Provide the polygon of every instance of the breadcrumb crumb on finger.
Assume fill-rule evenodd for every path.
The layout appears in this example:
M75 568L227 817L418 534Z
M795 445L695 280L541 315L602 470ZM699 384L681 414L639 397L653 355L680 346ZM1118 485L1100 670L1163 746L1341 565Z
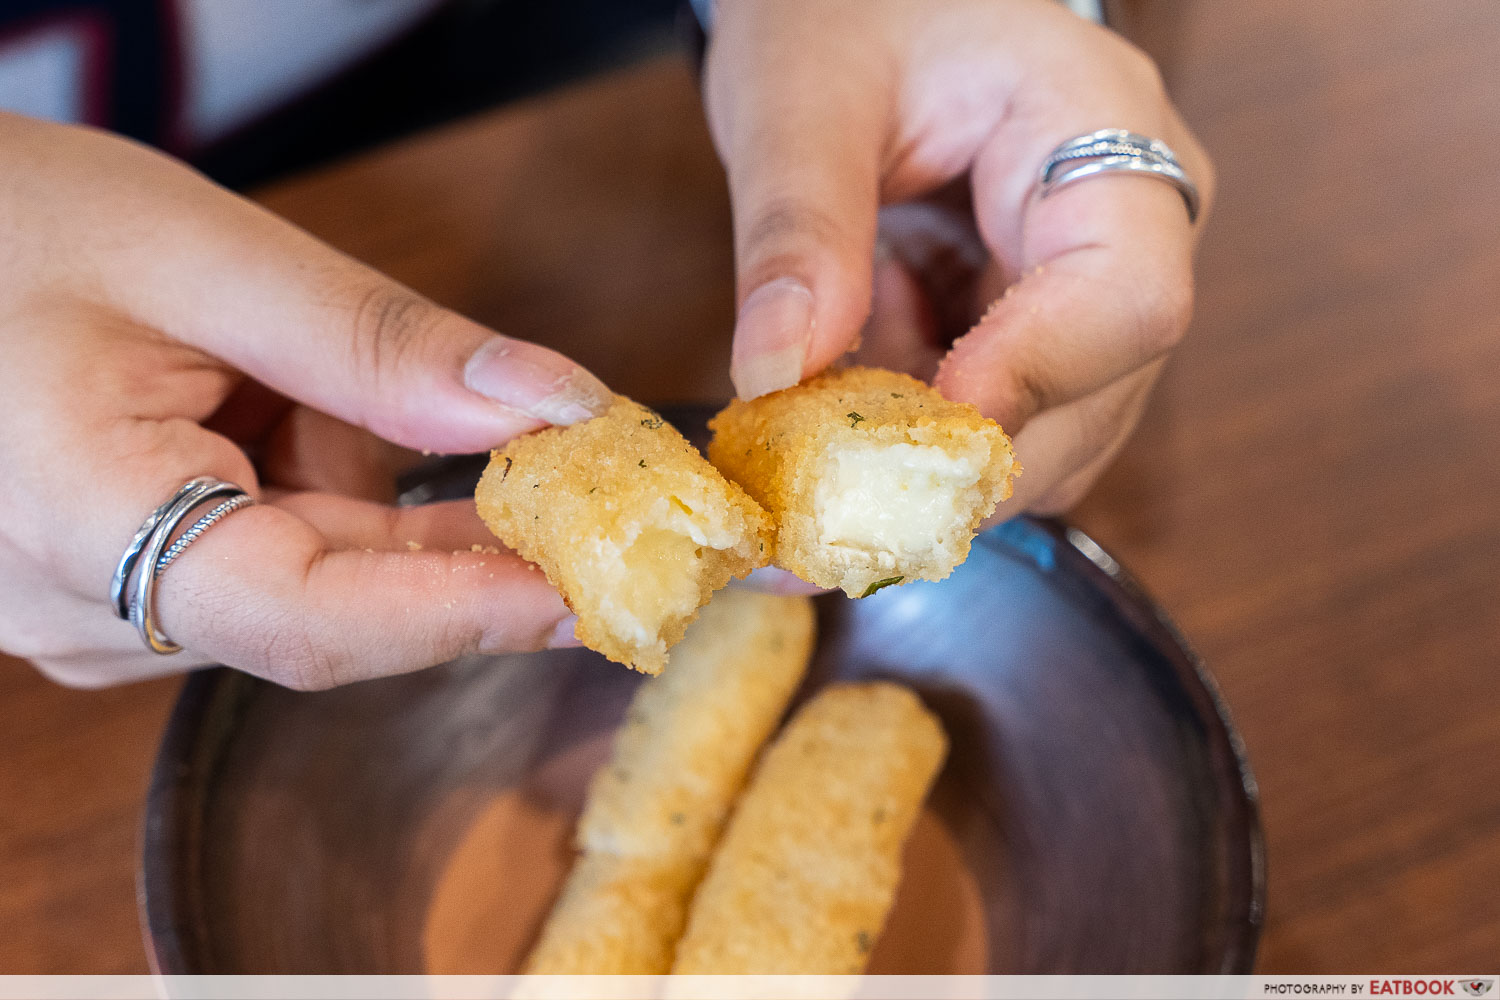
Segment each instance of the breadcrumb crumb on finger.
M903 846L946 754L947 740L938 721L908 689L887 683L837 685L825 689L800 709L766 752L734 812L694 898L672 970L674 974L854 974L863 971L896 895Z
M667 973L686 918L689 902L728 814L760 748L776 726L806 671L815 632L811 600L730 588L717 593L674 651L672 669L643 683L632 700L609 762L592 780L576 838L581 854L526 966L530 973Z
M619 396L604 415L566 427L552 427L518 438L495 451L475 493L479 514L503 543L540 567L578 618L575 636L591 649L649 674L660 672L668 651L713 592L769 560L771 545L770 522L765 512L739 487L726 481L681 435L652 410Z
M1005 432L971 405L952 402L918 379L882 369L855 367L822 374L802 384L748 401L735 400L709 423L715 434L707 452L712 462L768 511L776 524L775 562L817 586L842 589L851 597L867 596L883 587L916 579L940 580L965 560L980 524L1012 491L1012 479L1021 471Z

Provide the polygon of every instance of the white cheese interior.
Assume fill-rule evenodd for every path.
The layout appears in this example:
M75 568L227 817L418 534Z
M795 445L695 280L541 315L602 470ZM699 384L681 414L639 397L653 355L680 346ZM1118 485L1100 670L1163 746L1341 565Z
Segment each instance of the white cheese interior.
M971 456L955 456L936 446L898 443L857 447L840 445L819 483L815 497L820 543L917 557L951 543L955 523L963 519L965 527L974 499L971 492L981 476L980 464Z
M612 581L603 591L607 596L603 609L616 633L646 647L655 642L663 623L689 616L699 607L701 570L706 549L730 548L736 541L734 535L718 525L711 524L676 497L665 499L663 509L653 510L639 531L614 553Z

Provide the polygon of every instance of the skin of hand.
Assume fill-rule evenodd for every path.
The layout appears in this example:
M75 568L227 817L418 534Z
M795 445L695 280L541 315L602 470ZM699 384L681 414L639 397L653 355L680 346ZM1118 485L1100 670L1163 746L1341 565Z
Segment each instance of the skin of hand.
M219 661L303 690L424 667L470 651L499 652L572 644L572 617L539 571L496 545L467 501L400 509L385 504L398 448L475 453L543 425L572 423L603 411L611 395L595 377L551 350L502 336L437 306L160 154L104 133L0 114L0 271L0 470L0 650L31 660L57 681L92 687ZM258 500L208 530L160 579L157 602L163 631L188 650L174 657L155 657L108 607L108 580L140 522L183 482L201 474L236 482Z
M728 172L734 216L738 295L732 374L739 395L749 398L793 384L856 348L858 361L912 371L955 400L972 402L1012 433L1024 472L1002 514L1061 512L1079 499L1120 448L1137 421L1167 353L1186 332L1192 305L1192 255L1215 183L1211 163L1170 104L1153 61L1116 35L1046 0L725 0L718 5L704 72L710 130ZM1203 195L1199 226L1190 225L1180 193L1157 179L1117 174L1091 178L1037 199L1039 166L1058 143L1106 127L1126 128L1167 142Z

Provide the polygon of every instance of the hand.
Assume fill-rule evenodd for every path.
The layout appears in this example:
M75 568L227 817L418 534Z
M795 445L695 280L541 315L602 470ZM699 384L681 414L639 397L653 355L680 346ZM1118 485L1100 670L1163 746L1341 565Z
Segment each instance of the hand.
M380 503L399 455L373 435L413 450L478 452L542 425L582 420L606 406L609 392L593 376L552 351L497 335L414 294L161 155L105 134L0 114L0 226L5 234L0 329L0 649L30 659L55 679L87 686L218 661L303 689L424 667L469 651L529 650L571 642L571 616L541 573L509 552L470 550L495 544L467 501L400 510ZM185 481L200 474L227 478L260 500L218 523L161 576L158 604L163 631L189 651L168 659L147 653L130 624L115 619L107 606L109 576L141 520Z
M1003 513L1062 511L1080 498L1127 438L1168 352L1186 331L1192 300L1191 256L1198 237L1176 189L1155 179L1117 175L1088 179L1039 202L1034 189L1041 162L1061 141L1105 127L1125 128L1166 141L1209 204L1214 180L1209 162L1168 101L1152 61L1121 39L1047 0L725 0L719 6L706 67L706 100L711 129L728 172L734 210L739 306L731 374L742 398L780 389L820 370L861 342L859 359L928 377L949 398L972 402L1012 433L1025 471Z

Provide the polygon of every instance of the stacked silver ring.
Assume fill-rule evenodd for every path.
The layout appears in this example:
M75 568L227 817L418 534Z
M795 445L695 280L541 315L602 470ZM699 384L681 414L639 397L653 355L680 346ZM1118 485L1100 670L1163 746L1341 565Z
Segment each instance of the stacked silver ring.
M1184 199L1190 224L1196 222L1200 206L1199 193L1196 186L1186 174L1171 149L1162 141L1122 129L1109 128L1073 138L1059 145L1043 162L1039 181L1040 197L1045 198L1057 190L1083 179L1112 172L1121 172L1154 177L1172 184Z
M132 622L149 650L164 655L177 652L182 648L158 630L154 602L157 580L161 573L207 530L234 511L254 502L246 492L232 483L206 476L193 479L181 486L170 499L150 514L131 540L117 566L111 582L110 599L115 616ZM213 500L219 501L174 540L177 530L196 509Z

